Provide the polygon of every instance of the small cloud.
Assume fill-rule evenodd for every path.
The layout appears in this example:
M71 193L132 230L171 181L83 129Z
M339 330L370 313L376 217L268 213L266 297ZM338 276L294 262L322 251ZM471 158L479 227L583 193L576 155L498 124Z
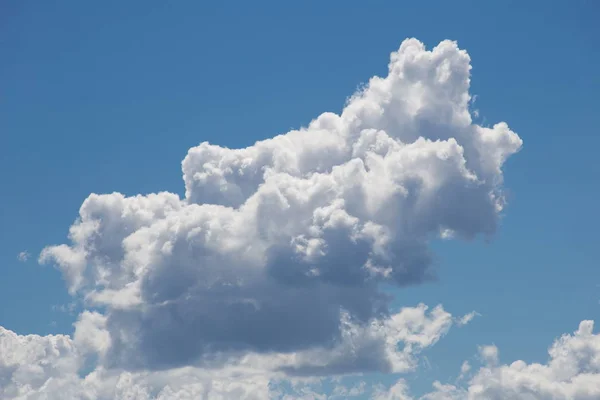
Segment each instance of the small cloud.
M453 230L449 229L441 229L439 233L440 238L446 240L453 239L455 235L455 233Z
M471 368L470 363L469 365L468 361L464 361L462 365L461 366L461 374L465 374L469 372Z
M428 370L432 370L433 367L432 367L431 363L428 358L427 356L423 356L423 363L426 369Z
M27 262L30 257L30 253L27 251L20 251L22 252L18 253L17 258L20 262Z
M457 380L461 380L464 379L471 369L471 366L469 362L468 361L464 361L461 366L460 373L460 374Z
M356 397L362 395L366 392L366 382L361 381L351 387L348 387L340 384L335 387L333 393L332 393L334 397L341 397L345 398L352 397Z
M482 360L483 361L488 365L496 365L498 362L498 349L495 345L491 344L493 345L480 346L479 349L479 354Z
M482 315L474 311L471 312L461 317L456 319L456 322L458 326L463 326L467 324L471 321L472 321L474 317Z
M477 119L480 115L480 113L479 109L474 108L474 106L478 98L478 95L473 95L470 100L469 102L469 106L470 106L472 116Z

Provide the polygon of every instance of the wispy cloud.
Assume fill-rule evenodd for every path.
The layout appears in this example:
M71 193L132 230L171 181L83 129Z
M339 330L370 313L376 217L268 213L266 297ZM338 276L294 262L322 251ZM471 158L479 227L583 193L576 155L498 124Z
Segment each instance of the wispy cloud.
M22 252L18 253L17 258L20 262L24 262L28 261L30 257L30 253L27 251L20 251Z

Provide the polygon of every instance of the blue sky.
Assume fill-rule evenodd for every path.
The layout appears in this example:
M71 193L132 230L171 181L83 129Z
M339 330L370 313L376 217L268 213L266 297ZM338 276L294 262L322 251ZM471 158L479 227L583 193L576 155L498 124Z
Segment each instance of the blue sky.
M597 204L600 147L598 101L600 87L597 15L600 9L594 1L573 2L375 2L367 4L356 2L147 2L7 1L0 12L0 114L2 199L0 245L0 325L21 334L72 333L76 316L52 308L71 302L59 270L36 263L40 251L47 245L63 243L83 201L89 194L119 192L130 195L167 191L185 195L180 164L188 149L204 141L237 149L305 125L324 111L340 112L347 98L373 75L385 75L389 55L405 38L416 37L430 49L444 39L455 40L472 58L471 94L478 95L473 107L480 111L475 122L487 126L503 120L523 139L524 147L503 166L509 204L492 241L437 241L432 244L439 277L435 282L394 290L396 306L439 305L458 316L475 310L482 314L465 327L453 328L445 338L424 353L431 364L406 377L420 394L435 379L453 381L463 360L475 357L478 344L497 344L502 363L517 359L545 362L549 344L562 333L574 331L581 320L600 317L600 275L596 255L600 214ZM16 255L26 250L31 256L22 263Z

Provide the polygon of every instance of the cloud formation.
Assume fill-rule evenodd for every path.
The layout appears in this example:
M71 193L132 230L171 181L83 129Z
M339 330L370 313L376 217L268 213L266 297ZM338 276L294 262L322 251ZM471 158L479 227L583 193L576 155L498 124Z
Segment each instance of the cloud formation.
M502 122L488 128L473 123L469 109L470 57L453 42L444 41L430 51L416 39L408 39L391 55L387 77L372 77L366 86L351 97L340 114L323 113L307 126L238 150L205 143L190 149L182 164L185 198L166 192L128 197L120 193L92 194L84 201L69 232L69 243L44 248L39 262L55 264L63 274L70 293L92 310L80 315L73 338L25 336L2 330L6 346L32 346L39 351L24 351L25 358L2 360L8 398L73 390L71 398L191 398L213 390L216 398L267 398L269 381L281 377L307 378L369 371L402 372L415 368L415 354L438 341L454 322L468 323L475 314L454 318L440 307L429 310L423 305L394 312L389 309L390 297L380 290L382 284L404 287L435 278L427 242L437 237L466 239L493 234L505 202L502 190L504 161L522 147L522 140ZM30 366L40 373L37 382L16 371ZM93 372L81 379L78 374L90 364ZM250 388L240 389L244 381L248 375ZM56 359L44 358L49 351Z
M403 378L387 389L377 386L369 389L362 381L350 388L338 384L330 395L316 391L309 381L292 385L292 394L286 393L277 386L276 382L287 377L259 367L261 361L265 365L275 360L255 354L237 365L215 370L187 367L158 371L133 372L110 370L101 367L82 378L78 373L85 355L106 347L101 335L92 331L103 324L101 316L87 312L77 322L74 338L62 335L39 336L35 335L22 336L0 327L0 398L7 399L129 399L141 400L156 399L272 399L328 399L347 398L368 393L373 400L500 400L508 399L523 400L545 399L562 400L593 400L600 397L600 334L593 333L593 321L582 321L575 333L562 335L549 348L549 358L546 364L530 363L520 360L507 364L498 363L498 349L494 346L480 346L480 355L485 364L472 373L465 386L434 382L433 391L420 397L412 396L408 385ZM471 367L463 363L461 375L469 374ZM418 309L408 309L409 313L419 314Z
M105 400L114 399L257 399L280 398L283 394L272 384L301 375L299 382L328 375L354 373L367 369L406 372L414 369L417 364L416 357L421 350L435 344L452 325L453 317L439 306L428 312L426 305L403 308L388 320L373 322L368 326L355 326L346 318L343 338L334 348L315 348L295 353L273 354L247 353L242 357L222 363L201 367L192 365L176 368L157 370L129 371L124 368L109 368L102 363L111 345L111 337L107 327L107 318L100 313L84 311L76 322L73 338L65 335L20 335L0 327L0 399L57 399L61 398ZM334 396L346 396L359 392L358 388L346 388L339 386ZM96 362L88 372L90 361ZM397 344L404 344L400 350Z
M600 398L600 335L593 333L594 321L582 321L578 329L572 334L564 335L553 343L549 350L549 359L546 364L528 363L520 360L507 365L496 365L492 363L484 367L472 378L468 389L469 399L502 399L506 398L525 399L531 398L550 399L590 400Z
M591 400L600 398L600 334L593 334L593 321L582 321L574 334L566 334L557 339L549 349L549 361L545 364L533 363L529 364L521 360L508 364L498 364L498 350L496 346L482 346L478 349L485 365L475 372L465 387L434 382L434 391L420 398L422 400L502 400L506 399L523 400L547 399L558 400ZM404 380L400 380L396 385L375 395L375 399L415 400L409 394L408 388ZM468 373L470 369L463 364L461 376Z
M404 286L419 283L434 277L427 241L445 230L464 238L493 233L504 202L501 189L503 162L520 148L523 141L502 122L489 129L472 123L469 111L470 57L452 41L444 41L430 52L418 41L410 38L392 55L387 78L373 77L365 88L351 98L340 115L325 112L303 129L280 135L243 149L230 149L205 143L190 149L182 164L186 195L184 199L167 192L129 197L120 194L90 195L81 206L79 218L70 229L71 244L47 247L40 260L57 264L67 280L71 294L81 294L90 304L107 307L107 326L112 342L106 357L108 365L144 369L162 369L214 361L216 355L249 352L294 352L319 347L333 348L343 340L345 318L360 326L389 317L388 300L377 287L382 283ZM365 360L365 369L379 365L379 360Z

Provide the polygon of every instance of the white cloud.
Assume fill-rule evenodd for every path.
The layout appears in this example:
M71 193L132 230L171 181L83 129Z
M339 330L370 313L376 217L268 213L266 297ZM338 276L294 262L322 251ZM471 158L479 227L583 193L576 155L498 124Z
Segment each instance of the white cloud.
M600 398L600 334L593 334L593 321L582 321L577 331L572 334L566 334L556 340L549 349L549 359L545 364L533 363L529 364L521 360L515 361L510 364L498 364L498 349L494 346L480 346L479 352L485 364L476 371L465 387L434 382L434 391L419 398L423 400L502 400L506 399L523 400L547 399L558 400L592 400ZM381 390L376 394L375 399L393 399L397 398L410 400L415 398L408 396L408 388L404 380L401 380L387 391ZM472 369L466 361L461 368L461 376L465 375ZM400 388L404 397L392 397Z
M378 287L383 283L402 287L433 279L428 242L443 233L444 237L468 238L493 234L505 202L502 192L502 167L506 159L520 149L523 141L502 122L489 129L473 123L469 111L470 57L453 42L444 41L429 52L420 41L409 39L392 53L387 77L373 77L367 86L353 96L340 114L323 113L305 128L262 141L241 150L203 143L189 150L182 164L186 198L167 192L127 197L119 193L88 196L69 232L70 243L44 248L38 260L56 265L64 275L70 294L103 312L82 312L76 325L72 354L82 366L94 360L96 370L81 380L72 372L42 384L27 382L10 385L36 393L72 393L71 398L190 398L209 391L213 397L263 398L269 393L268 381L279 378L322 376L370 371L401 372L414 369L416 353L438 341L455 320L439 306L430 311L422 305L393 313L389 308L390 299ZM469 313L457 321L460 325L473 319Z
M484 346L480 346L479 349L479 354L481 358L486 364L490 365L494 365L498 363L498 348L494 345L486 345Z
M309 379L313 376L359 372L366 366L391 372L408 372L416 367L415 357L419 351L435 343L449 328L453 317L438 306L428 313L427 307L420 305L413 308L405 308L387 320L364 327L352 325L349 320L342 342L332 349L323 348L288 354L271 354L249 353L231 362L203 368L191 366L151 371L126 371L121 368L106 368L102 366L111 342L106 317L96 312L83 311L76 323L73 338L64 335L54 336L20 335L0 327L0 398L47 399L69 398L98 399L194 399L198 398L221 399L266 399L276 395L270 384L283 379ZM364 384L349 388L340 386L331 396L357 396L365 392ZM317 398L313 389L301 385L292 398ZM293 378L299 372L307 378ZM90 360L97 362L88 370ZM383 365L369 365L378 361ZM397 349L400 343L404 349Z
M412 398L409 394L409 387L404 379L400 379L393 385L389 389L381 388L376 388L371 399L376 400L412 400Z
M187 197L164 193L126 197L122 194L90 195L81 206L80 217L70 229L71 243L45 248L39 260L56 263L66 278L71 293L81 295L90 303L107 307L107 328L112 337L107 363L132 368L168 368L206 362L218 354L252 351L289 353L334 345L343 339L343 317L362 327L386 317L388 301L378 288L380 282L401 286L424 282L433 276L427 242L441 231L451 230L457 238L493 233L504 202L501 189L503 161L521 148L521 139L502 122L490 129L473 124L469 112L470 57L448 40L428 52L420 42L410 38L392 55L387 78L375 77L350 100L340 115L323 113L306 128L269 139L243 149L230 149L206 143L190 149L182 164ZM365 360L371 368L381 362Z
M17 258L19 261L24 262L28 261L28 260L30 257L30 253L27 251L20 251L22 252L18 253Z
M349 387L342 385L336 385L330 398L346 398L359 396L365 393L366 389L366 382L362 381L353 386Z
M460 374L458 378L458 380L460 380L464 379L471 370L472 367L468 361L464 361L460 369Z
M56 305L51 306L52 311L58 312L67 313L71 315L75 315L75 311L77 307L77 302L73 301L66 304Z
M468 361L464 361L462 365L461 366L461 374L465 374L467 373L471 370L471 366Z
M76 350L71 339L67 336L61 335L53 335L45 336L31 335L21 336L0 326L0 398L5 399L18 398L30 392L32 388L40 388L46 385L52 385L52 381L68 380L77 377L77 371L80 365Z
M453 385L447 384L443 384L436 380L433 384L434 391L425 395L420 398L420 400L466 400L466 395L464 390Z
M457 325L462 326L467 324L473 320L476 316L480 316L480 314L474 311L471 312L457 319Z
M555 341L549 350L549 361L545 364L528 364L520 360L507 365L491 365L481 368L471 381L468 390L470 399L502 399L506 398L523 399L535 398L539 399L590 400L600 398L600 334L593 334L593 321L582 321L577 331L570 335L564 335Z

